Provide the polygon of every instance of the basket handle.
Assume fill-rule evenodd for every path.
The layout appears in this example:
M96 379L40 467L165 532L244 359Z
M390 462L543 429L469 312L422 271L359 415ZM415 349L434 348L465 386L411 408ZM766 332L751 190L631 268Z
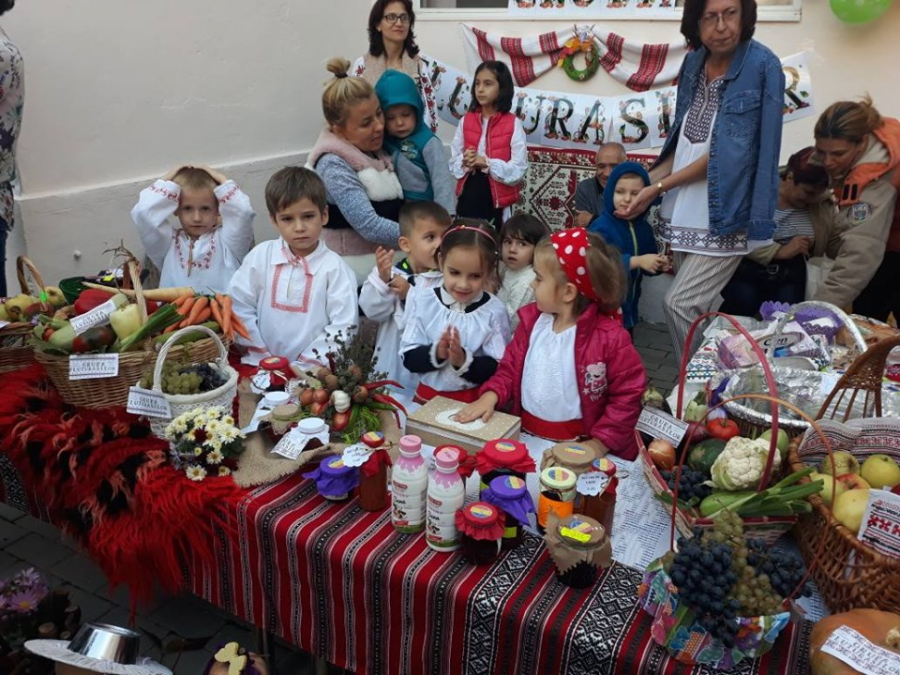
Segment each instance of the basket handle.
M829 417L834 418L847 390L853 390L841 422L847 422L860 389L866 392L863 408L864 416L870 404L870 396L874 405L875 417L882 417L882 384L888 356L893 349L900 346L900 335L885 340L881 340L859 356L850 366L829 394L816 416L820 419L825 417L833 402L834 407Z
M708 312L698 317L694 320L689 329L685 343L686 347L693 344L693 338L697 330L705 319L715 316L724 317L748 342L758 359L764 374L768 389L773 397L777 397L777 389L770 363L763 350L744 327L731 315L719 312ZM764 489L771 475L771 468L774 461L774 454L777 450L778 422L778 404L772 401L771 424L772 434L769 453L760 482L758 490ZM680 375L677 399L676 416L681 419L683 411L684 388L686 383L687 371L690 355L688 349L683 349L680 367ZM689 436L682 450L681 457L681 465L683 465L692 442Z
M865 353L868 347L859 329L850 317L840 308L829 303L817 301L805 301L794 305L778 319L774 331L776 337L782 335L785 326L796 317L798 311L805 309L823 309L837 316L852 337L859 354ZM771 357L774 352L776 340L772 340L766 351L767 355Z
M810 424L812 429L820 436L828 454L834 472L834 465L833 452L830 441L819 425L817 420L810 417L807 413L790 403L766 394L744 394L724 400L709 409L704 417L704 419L714 410L728 403L749 399L766 401L773 403L775 407L783 406L798 415ZM812 570L822 556L826 541L824 529L811 564L807 566L806 574L791 594L785 601L793 599L810 576ZM673 492L673 504L670 528L670 549L674 550L678 499L678 488L681 480L677 480ZM772 437L777 439L777 431L773 431ZM833 513L833 507L829 505L829 513ZM678 466L679 470L683 464L683 456L682 461ZM771 451L768 459L772 461Z
M177 340L182 336L194 332L199 332L207 334L207 336L213 339L217 346L219 354L217 361L220 364L227 364L227 352L222 342L216 333L205 326L199 325L195 325L186 327L174 332L161 349L155 364L152 390L158 393L162 392L161 380L162 370L163 366L171 348L176 345Z
M147 322L148 318L146 307L146 303L143 293L142 284L140 278L140 265L135 259L129 259L126 263L127 270L131 279L137 305L142 325Z
M26 275L26 269L41 292L40 303L44 311L49 311L50 307L49 301L45 300L45 295L46 287L42 276L34 263L27 256L21 255L16 258L17 277L23 294L30 295L30 287Z

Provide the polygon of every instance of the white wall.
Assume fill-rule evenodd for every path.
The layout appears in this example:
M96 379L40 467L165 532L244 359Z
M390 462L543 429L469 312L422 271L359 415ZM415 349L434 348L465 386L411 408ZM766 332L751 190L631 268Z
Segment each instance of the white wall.
M104 264L104 243L122 240L139 249L127 214L141 185L180 161L198 161L223 167L241 181L258 209L257 238L271 236L261 193L267 177L283 163L301 161L321 128L320 97L327 57L342 53L352 60L366 49L365 25L371 0L218 2L214 1L33 0L20 4L1 21L4 28L22 50L27 68L25 120L18 155L23 180L22 217L27 251L49 279L92 271ZM900 57L900 1L873 25L849 26L835 19L824 0L807 0L802 23L759 23L756 36L782 57L806 48L812 51L812 76L819 109L836 99L870 92L883 113L900 117L900 93L894 68ZM423 50L460 68L466 65L456 23L426 19L421 14L417 31ZM678 40L677 22L609 22L607 27L639 43ZM535 83L541 88L616 94L627 90L601 71L587 83L577 85L555 70ZM813 118L786 125L783 148L784 157L811 142ZM480 22L480 27L510 35L529 35L549 28L546 22Z

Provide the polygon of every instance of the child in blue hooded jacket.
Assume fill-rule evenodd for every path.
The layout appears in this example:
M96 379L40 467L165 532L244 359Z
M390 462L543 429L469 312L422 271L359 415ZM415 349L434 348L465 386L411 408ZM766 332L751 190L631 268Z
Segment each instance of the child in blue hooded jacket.
M456 213L455 180L450 173L448 160L442 143L425 123L423 103L417 85L411 77L400 71L388 70L378 80L375 90L385 116L385 133L384 148L393 157L395 168L407 201L434 201L441 205L452 215Z
M629 278L627 295L622 305L624 327L631 332L638 321L638 310L642 274L656 274L666 269L668 265L667 257L658 254L658 249L651 227L646 219L646 212L637 215L632 221L617 217L614 213L623 211L644 187L650 184L650 178L644 167L635 162L623 162L612 171L603 194L604 212L589 225L588 230L602 236L606 242L618 248L622 255L623 266Z

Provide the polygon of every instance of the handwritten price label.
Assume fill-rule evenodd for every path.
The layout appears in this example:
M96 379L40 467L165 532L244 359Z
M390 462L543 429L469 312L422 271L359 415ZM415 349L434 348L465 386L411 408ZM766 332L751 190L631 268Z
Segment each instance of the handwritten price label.
M129 395L127 403L127 412L134 414L164 419L171 419L172 415L170 405L164 394L141 388L133 385L129 390Z
M569 539L583 543L589 542L591 538L589 534L565 527L560 529L560 535Z
M637 429L655 438L665 439L677 448L688 429L688 424L658 409L644 407L636 425Z
M109 300L82 315L71 318L70 323L76 335L79 335L96 326L103 325L109 322L109 316L117 309L116 304L111 300Z
M900 654L890 651L872 643L864 636L855 630L847 626L840 626L829 637L823 646L821 651L829 654L847 664L864 675L896 675L900 670Z
M69 359L69 379L73 381L116 377L119 372L119 353L101 354L71 355Z
M364 445L360 444L355 444L346 447L342 454L343 461L346 466L357 467L361 467L369 458L371 454L371 449Z
M609 482L609 478L605 473L598 471L592 471L579 476L576 486L577 492L582 495L595 496L603 492Z

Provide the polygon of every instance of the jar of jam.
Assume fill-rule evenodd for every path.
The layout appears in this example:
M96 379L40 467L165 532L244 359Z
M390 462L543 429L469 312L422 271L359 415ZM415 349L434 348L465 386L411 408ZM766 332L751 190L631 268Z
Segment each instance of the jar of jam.
M368 511L382 511L388 506L387 471L391 463L384 436L381 432L371 431L362 435L360 439L363 445L372 450L370 455L361 468L359 491L359 502L362 509Z
M500 550L500 541L503 530L503 514L495 507L485 502L475 502L458 511L455 517L460 538L460 550L464 558L469 562L476 565L490 564L496 559Z
M575 489L577 478L573 471L560 467L550 467L541 472L540 479L540 493L537 514L537 522L538 530L543 533L547 525L548 516L552 513L561 518L572 514L574 505Z
M560 466L572 470L577 476L590 470L591 464L596 457L596 452L590 446L573 442L565 442L555 444L544 452L541 464L541 471L552 466Z
M476 460L477 469L481 477L480 489L484 491L495 477L506 475L514 475L524 480L527 474L535 471L535 464L533 459L529 456L527 448L523 443L507 439L498 439L488 442L478 454Z
M491 481L490 486L482 494L483 500L499 508L505 515L505 524L503 538L501 544L503 550L513 549L521 543L523 524L528 524L528 513L535 513L535 507L531 496L527 489L526 481L516 476L499 476Z
M611 534L614 520L618 481L616 464L605 457L594 460L592 464L592 471L603 473L609 479L599 492L593 490L587 494L578 494L576 499L575 512L597 520L605 529L607 533Z
M291 370L290 364L287 358L279 356L271 356L261 360L259 364L260 370L268 373L269 379L269 383L266 391L285 391L288 382L291 378L293 374Z
M318 468L311 472L303 474L304 478L309 478L315 481L317 490L324 498L333 501L343 501L349 499L353 489L358 486L360 473L359 468L346 466L341 456L331 456L324 459L320 464Z
M591 518L580 515L573 515L560 519L552 516L545 536L545 542L556 569L558 581L570 587L580 589L592 586L595 582L600 571L610 566L612 561L612 549L610 540L603 526Z

